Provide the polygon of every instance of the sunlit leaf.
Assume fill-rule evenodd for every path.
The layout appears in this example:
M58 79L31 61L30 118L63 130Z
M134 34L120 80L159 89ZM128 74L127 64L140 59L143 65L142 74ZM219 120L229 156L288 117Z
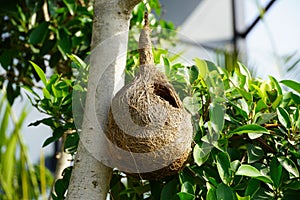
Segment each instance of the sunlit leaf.
M284 108L278 107L277 110L278 119L279 121L284 127L289 128L291 127L291 120L288 113Z
M298 92L299 94L300 92L300 83L292 80L283 80L279 82L282 83L288 87Z
M259 125L253 124L248 124L250 125L245 125L238 128L231 132L233 134L237 134L252 133L256 134L269 133L267 129Z
M295 177L299 177L299 171L296 164L290 159L286 157L279 157L278 160L280 163L285 169L285 170L291 174L291 178Z
M266 183L272 183L272 179L269 177L265 175L264 175L254 167L250 165L244 164L242 164L238 169L236 173L236 175L246 176L250 177L255 178L262 181Z
M32 65L37 73L42 82L43 82L44 86L48 85L47 84L47 81L44 71L37 65L31 61L29 61Z

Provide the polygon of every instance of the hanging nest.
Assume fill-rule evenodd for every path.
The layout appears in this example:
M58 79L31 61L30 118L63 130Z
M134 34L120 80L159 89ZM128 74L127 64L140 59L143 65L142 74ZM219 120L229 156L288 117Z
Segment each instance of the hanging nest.
M119 166L124 172L146 179L160 179L178 172L184 165L191 151L191 146L193 133L193 129L191 123L191 116L187 113L173 87L167 80L164 74L157 70L154 64L150 36L151 31L148 25L147 18L145 15L145 26L140 35L139 42L140 70L138 74L132 82L122 88L115 96L112 101L108 119L108 131L106 135L109 140L120 149L130 153L129 156L120 156L116 155L112 152L112 159L115 159Z

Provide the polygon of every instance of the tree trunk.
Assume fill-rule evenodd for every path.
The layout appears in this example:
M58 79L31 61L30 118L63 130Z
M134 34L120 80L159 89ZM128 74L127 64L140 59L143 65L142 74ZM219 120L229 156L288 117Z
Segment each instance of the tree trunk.
M107 115L112 97L120 87L124 85L124 79L123 74L126 62L126 56L127 48L129 24L131 12L135 5L142 0L95 0L94 7L94 18L92 42L92 51L90 64L88 86L82 128L80 135L80 141L77 152L74 166L67 195L67 199L73 200L80 199L90 199L105 200L108 192L112 171L112 169L106 166L96 159L93 153L102 151L104 147L99 142L98 146L92 138L104 132L107 120ZM117 36L116 39L108 39ZM102 83L101 87L98 86ZM101 103L100 107L97 106Z

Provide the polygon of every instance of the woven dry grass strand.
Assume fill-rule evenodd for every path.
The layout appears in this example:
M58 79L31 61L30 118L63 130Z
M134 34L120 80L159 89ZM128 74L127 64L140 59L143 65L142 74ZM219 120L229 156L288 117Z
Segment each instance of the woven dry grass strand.
M160 179L178 172L184 165L191 151L191 145L193 138L193 131L190 114L184 109L183 105L173 87L167 80L164 74L155 68L152 50L152 46L150 36L151 29L149 28L147 14L145 14L145 25L140 35L139 42L140 70L138 74L133 81L122 88L115 96L112 101L108 119L108 130L106 134L111 143L121 149L130 153L131 158L115 155L112 151L111 155L122 170L126 173L146 179ZM132 166L132 158L135 162Z

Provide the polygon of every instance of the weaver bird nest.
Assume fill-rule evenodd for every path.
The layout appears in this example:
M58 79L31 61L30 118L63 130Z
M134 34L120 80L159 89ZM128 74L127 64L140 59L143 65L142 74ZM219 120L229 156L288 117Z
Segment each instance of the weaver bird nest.
M193 131L190 114L184 109L183 105L173 87L167 80L164 74L157 70L154 64L150 36L151 31L145 19L145 26L140 35L139 42L140 70L138 74L132 82L122 88L115 96L112 101L108 119L108 131L106 134L108 138L113 144L122 149L131 153L134 161L134 165L128 164L133 159L131 158L119 156L112 153L112 158L120 165L124 172L146 179L159 179L174 174L183 167L191 151L191 145L193 138ZM137 169L129 169L133 167Z

